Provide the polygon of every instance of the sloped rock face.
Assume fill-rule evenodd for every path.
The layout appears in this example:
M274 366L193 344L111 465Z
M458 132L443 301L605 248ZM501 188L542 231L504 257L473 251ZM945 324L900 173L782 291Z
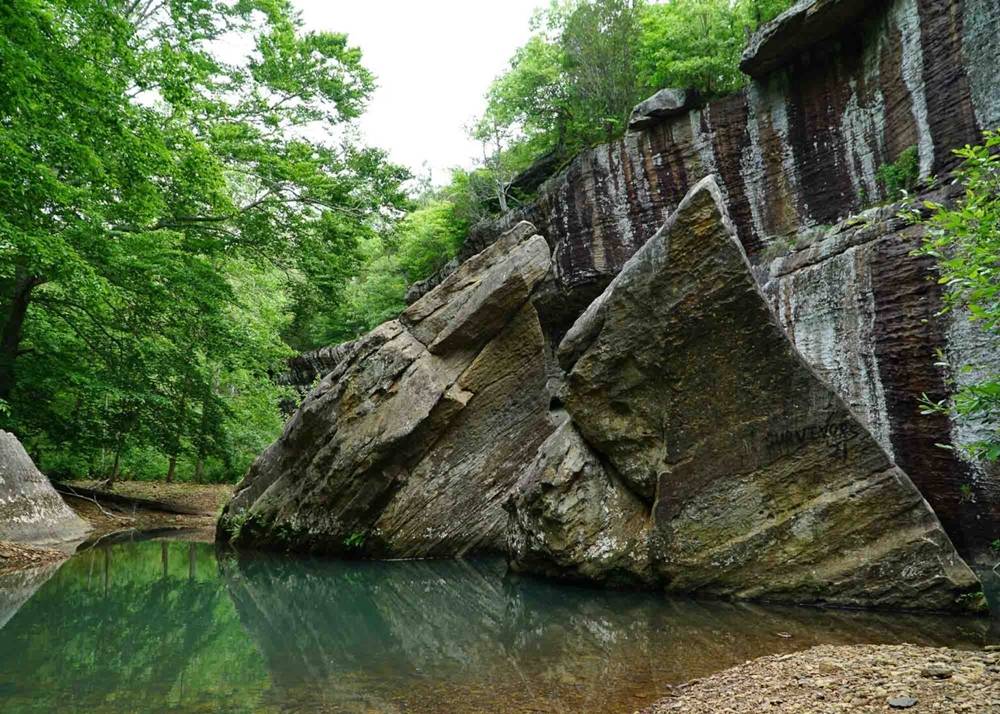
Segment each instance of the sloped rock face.
M406 312L351 344L336 366L307 397L278 440L252 466L220 521L220 536L241 544L379 557L456 556L470 551L502 549L505 516L502 505L517 479L519 465L548 435L545 350L540 325L528 297L549 268L549 247L524 223L468 262Z
M806 359L837 388L922 490L963 552L989 547L1000 510L1000 475L991 466L970 461L958 450L941 449L970 442L983 427L920 414L921 395L946 398L968 376L939 365L942 352L955 367L971 361L988 367L1000 361L1000 346L969 330L962 315L939 316L943 304L931 261L909 255L921 234L881 218L824 240L826 255L808 251L812 265L797 256L772 277L768 257L780 244L855 215L883 197L875 174L909 147L917 147L921 176L944 176L954 164L953 148L978 141L982 129L1000 126L1000 86L995 77L1000 61L1000 4L991 0L814 0L800 3L755 39L748 53L756 78L745 91L654 123L582 154L541 189L537 203L490 226L481 226L472 237L478 251L514 220L528 219L538 226L553 250L553 267L534 299L544 331L555 344L677 206L692 185L707 175L715 175L738 236L776 308ZM800 39L825 37L804 46Z
M558 349L559 361L568 374L563 398L571 420L593 452L579 443L539 458L555 467L534 470L513 505L511 543L540 544L512 549L516 567L539 569L534 559L552 560L552 570L569 570L560 557L577 555L588 568L612 567L625 557L636 576L647 571L669 590L717 596L895 608L960 609L962 595L978 588L978 581L957 554L926 501L832 389L822 382L796 351L760 291L727 216L721 192L712 178L700 182L662 229L627 264L613 282L574 325ZM568 497L551 506L553 488L576 475L575 498L583 498L588 483L615 484L632 492L632 509L590 507L568 533L557 515ZM554 549L551 543L574 543L571 551ZM625 524L633 538L618 537ZM579 568L578 575L602 578Z
M511 517L508 527L508 558L517 570L571 579L593 581L611 585L651 585L653 581L649 548L650 524L648 508L626 485L607 472L596 454L581 437L565 413L555 413L552 418L561 425L539 449L534 461L527 469L508 505Z
M968 419L921 413L921 395L937 401L947 398L952 388L941 358L955 366L970 362L991 370L1000 368L1000 351L994 339L972 324L961 311L939 317L942 289L933 278L933 266L928 259L911 254L921 244L922 230L896 218L897 206L874 209L818 233L811 244L756 267L757 278L785 330L805 359L834 387L897 463L908 473L931 504L953 541L963 552L985 548L993 538L994 524L1000 521L1000 475L997 465L970 460L961 450L940 448L939 444L968 445L984 436L984 425ZM976 376L959 372L954 377L962 381Z
M55 544L84 538L90 527L72 511L53 488L46 477L38 470L16 437L8 432L0 430L0 540L39 544Z

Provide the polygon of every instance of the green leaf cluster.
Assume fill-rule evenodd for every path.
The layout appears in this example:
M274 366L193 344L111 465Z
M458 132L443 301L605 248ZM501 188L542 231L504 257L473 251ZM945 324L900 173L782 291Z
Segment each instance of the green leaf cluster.
M940 275L939 281L946 289L946 311L963 309L971 321L993 338L1000 336L1000 130L985 131L983 144L967 146L954 152L963 160L954 179L965 188L962 197L952 206L926 201L923 207L929 216L924 221L927 231L923 245L917 253L935 258ZM939 402L926 401L927 411L949 411L960 417L982 425L985 436L970 447L974 454L992 461L1000 459L1000 376L984 365L958 365L965 377L952 399Z

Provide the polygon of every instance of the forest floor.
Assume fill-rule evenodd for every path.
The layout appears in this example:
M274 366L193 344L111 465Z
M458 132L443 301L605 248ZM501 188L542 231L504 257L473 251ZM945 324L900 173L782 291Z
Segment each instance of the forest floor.
M763 714L767 712L811 713L908 711L913 712L1000 712L1000 652L994 646L982 651L963 651L907 645L877 645L843 646L823 645L802 652L760 658L675 688L673 695L644 710L640 714L704 713L709 714Z
M66 502L95 529L90 538L125 530L148 530L160 528L197 529L209 533L213 531L220 511L233 493L233 485L203 485L180 483L171 484L152 482L126 481L116 483L110 490L97 481L68 482L64 485L87 495L75 496L63 493ZM109 501L100 496L107 493L134 500L133 504ZM161 509L152 504L163 504L168 509ZM171 508L185 512L181 513L170 512ZM89 493L97 493L95 498Z

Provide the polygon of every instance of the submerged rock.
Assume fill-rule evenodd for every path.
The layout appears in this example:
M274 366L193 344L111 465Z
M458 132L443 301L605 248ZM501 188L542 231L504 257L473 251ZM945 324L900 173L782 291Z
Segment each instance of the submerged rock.
M528 296L550 267L549 248L526 222L470 260L400 316L352 343L337 365L306 398L279 439L257 459L240 485L220 524L220 536L242 544L378 557L454 556L475 550L502 550L505 515L502 506L517 479L522 461L548 436L545 351L538 318Z
M91 528L69 508L42 473L38 470L21 444L13 434L0 430L0 540L39 544L53 544L82 539Z
M660 232L630 259L620 274L570 329L557 353L568 375L562 400L585 445L576 443L568 453L582 455L568 468L556 434L541 454L515 503L509 538L515 567L543 572L568 572L595 580L613 577L624 563L673 591L719 596L842 605L926 609L966 608L965 594L978 590L978 581L958 555L926 501L835 392L817 376L796 351L761 292L729 221L718 185L709 177L694 187ZM591 483L600 484L605 504L629 502L631 510L569 507Z

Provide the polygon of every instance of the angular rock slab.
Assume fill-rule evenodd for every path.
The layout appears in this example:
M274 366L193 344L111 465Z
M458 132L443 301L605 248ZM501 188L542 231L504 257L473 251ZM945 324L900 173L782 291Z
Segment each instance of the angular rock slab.
M66 504L43 474L38 470L21 444L13 434L0 430L0 540L50 545L82 539L90 529L87 523L77 516Z
M666 88L660 90L634 107L629 119L628 128L634 131L644 129L655 125L668 117L684 114L698 99L696 92L689 90Z
M471 259L396 319L383 324L345 349L338 364L305 399L280 436L253 464L220 521L219 537L242 545L377 557L440 557L502 549L506 516L502 507L518 477L521 465L548 435L545 348L538 318L528 299L534 287L546 274L550 261L548 245L526 222Z
M751 77L760 78L794 60L806 50L828 40L875 6L884 4L884 0L801 0L770 22L762 26L751 38L741 58L740 69Z
M718 186L711 177L695 186L660 232L649 240L569 331L557 354L568 374L564 404L579 432L622 481L652 507L651 554L656 578L670 590L717 596L843 605L950 610L966 606L962 596L978 589L978 581L956 552L927 503L838 396L807 365L791 344L754 280L747 259L731 227Z
M507 505L510 516L507 532L508 562L514 571L536 573L573 580L595 581L610 585L649 585L652 581L649 546L650 526L649 509L623 483L609 475L597 456L583 440L565 413L555 412L552 417L559 425L555 432L543 443Z

